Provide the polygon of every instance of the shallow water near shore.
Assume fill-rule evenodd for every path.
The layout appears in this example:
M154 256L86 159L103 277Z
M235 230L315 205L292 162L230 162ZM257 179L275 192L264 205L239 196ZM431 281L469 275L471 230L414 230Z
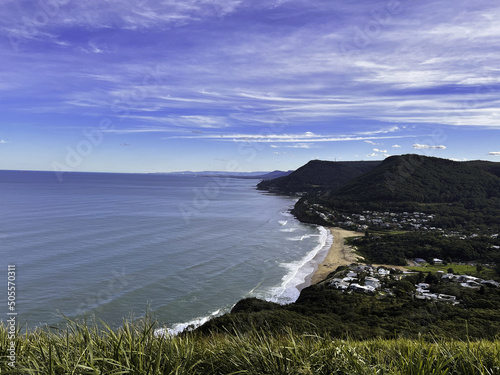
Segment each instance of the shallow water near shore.
M282 303L292 302L299 296L299 288L308 284L308 277L327 250L331 242L330 233L323 228L299 223L289 212L295 199L266 194L254 189L258 180L163 175L67 173L61 184L54 173L1 171L0 176L0 202L2 209L0 228L2 263L1 276L6 279L7 265L14 264L17 270L17 303L18 321L29 326L64 322L62 314L72 319L95 316L113 326L120 325L124 317L143 315L148 308L160 322L176 333L189 324L198 324L210 317L227 311L241 298L253 296Z

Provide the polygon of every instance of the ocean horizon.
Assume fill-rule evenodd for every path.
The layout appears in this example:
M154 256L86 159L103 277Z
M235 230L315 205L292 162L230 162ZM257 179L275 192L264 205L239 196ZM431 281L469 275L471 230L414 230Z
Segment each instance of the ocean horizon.
M257 180L230 178L222 176L207 177L154 174L66 173L61 183L54 172L0 171L0 201L3 213L0 218L0 236L3 264L1 273L6 275L8 265L15 265L17 272L16 304L19 322L30 326L62 324L65 319L99 319L113 326L119 326L126 317L142 317L147 310L173 334L191 325L198 325L212 317L228 311L243 297L256 297L280 303L289 303L296 300L302 287L310 283L310 276L325 255L332 242L331 233L324 228L299 222L290 213L296 198L273 195L256 190Z

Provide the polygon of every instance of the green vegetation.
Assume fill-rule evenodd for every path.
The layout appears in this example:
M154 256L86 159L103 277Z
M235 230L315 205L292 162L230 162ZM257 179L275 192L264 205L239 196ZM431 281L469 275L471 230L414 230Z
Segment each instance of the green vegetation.
M447 274L451 268L451 273L463 275L468 275L478 277L485 279L493 279L499 276L496 271L490 268L484 266L480 273L477 270L477 266L470 265L466 264L460 264L450 263L446 265L431 265L427 263L421 266L413 267L406 267L412 271L416 271L425 273L442 271Z
M337 290L329 286L328 280L304 289L295 303L284 306L252 298L241 300L229 313L211 320L194 331L171 337L154 334L158 324L149 318L132 322L125 321L121 328L114 330L104 324L99 327L70 321L64 329L38 328L22 333L18 326L15 339L15 367L10 366L11 330L0 324L0 373L25 374L363 374L500 374L500 288L485 284L474 289L461 287L458 283L441 278L437 271L452 272L490 278L500 273L500 222L500 164L478 161L461 163L416 155L402 155L388 158L382 162L334 162L312 161L288 176L260 183L258 188L286 194L307 193L295 206L294 213L302 222L330 225L334 216L361 214L367 210L393 213L420 212L432 215L432 229L401 233L397 215L392 216L392 230L383 231L372 221L366 236L349 240L369 262L406 265L406 260L414 258L443 259L447 264L417 267L418 273L401 279L389 278L384 291L375 295ZM430 292L457 297L455 301L428 301L414 298L415 283L430 283ZM458 261L480 262L473 267L458 265ZM484 265L495 263L495 271Z
M352 245L356 246L358 250L369 262L374 263L400 265L406 265L407 259L422 258L430 262L433 258L441 259L447 262L458 261L476 261L484 263L500 263L500 250L493 246L500 246L500 239L486 236L480 236L468 238L453 236L446 236L441 233L416 231L399 234L391 235L361 237L351 241Z
M340 185L319 191L303 190L309 193L296 204L294 212L300 220L317 224L329 224L316 215L308 211L311 204L318 204L341 213L352 214L369 210L373 211L412 212L416 211L436 215L433 226L449 230L493 232L497 234L499 230L500 202L500 163L474 162L460 162L418 155L402 155L387 158L382 163L363 174ZM287 188L300 190L303 183Z
M479 164L469 164L465 162L455 162L450 160L418 155L402 155L387 158L377 167L356 179L349 182L335 192L337 196L348 197L353 200L372 201L414 202L437 203L452 203L464 201L473 206L483 200L494 200L498 206L500 195L500 178L486 170Z
M452 282L444 282L434 275L428 276L423 273L407 277L400 281L394 280L391 285L395 290L395 295L376 296L360 293L341 292L330 287L324 282L304 289L295 303L284 306L251 298L240 301L230 313L213 319L196 330L203 333L235 331L245 333L250 332L256 327L261 327L277 335L288 327L297 333L327 335L333 338L342 338L349 337L356 340L382 338L387 339L397 337L414 338L421 337L431 341L434 337L463 340L470 339L494 339L500 337L500 288L486 288L475 290L463 288ZM446 303L425 301L414 299L412 295L414 284L425 281L432 284L431 291L438 293L455 295L461 304L455 305Z
M348 338L332 340L328 335L301 335L288 330L275 334L257 329L247 333L217 334L203 336L194 332L173 338L154 335L155 323L149 320L134 323L125 322L120 330L100 329L68 321L68 327L62 331L53 331L46 329L37 329L18 336L16 340L16 365L12 369L6 360L8 341L6 328L0 325L0 373L5 374L148 374L154 375L173 374L203 375L212 374L343 374L347 375L366 374L417 374L421 375L444 374L461 374L465 375L496 374L500 373L500 341L453 341L438 340L432 341L401 339L354 341Z
M328 161L312 160L289 175L271 180L265 180L258 184L258 189L267 190L284 194L292 194L300 192L317 192L335 189L358 177L376 167L381 162L377 161L343 162L334 162Z

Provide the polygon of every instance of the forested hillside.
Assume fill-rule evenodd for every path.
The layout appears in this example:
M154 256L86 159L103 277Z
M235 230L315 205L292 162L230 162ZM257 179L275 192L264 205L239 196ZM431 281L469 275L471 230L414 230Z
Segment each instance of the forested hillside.
M301 192L325 192L342 186L353 179L371 170L381 163L377 161L336 162L328 161L312 160L289 175L284 177L269 180L265 180L258 184L258 189L271 191L284 194L293 194Z

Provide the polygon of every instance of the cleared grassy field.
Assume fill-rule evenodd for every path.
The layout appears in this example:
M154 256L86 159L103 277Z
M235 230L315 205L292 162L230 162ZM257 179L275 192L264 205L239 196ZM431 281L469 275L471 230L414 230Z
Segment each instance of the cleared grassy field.
M125 322L119 330L101 329L69 321L66 329L55 331L36 329L22 334L18 332L15 341L15 356L14 367L10 366L9 351L10 341L6 326L0 326L0 373L5 374L219 374L417 374L425 375L438 374L500 374L500 340L469 342L436 340L432 342L406 339L356 341L333 339L324 336L310 335L298 335L288 330L279 335L272 335L258 329L249 334L239 335L235 333L206 336L188 334L177 337L167 337L155 335L156 324L148 319L134 323Z
M449 268L451 268L455 274L469 275L471 276L480 277L484 279L490 279L496 276L496 272L492 269L483 266L482 271L478 273L476 266L469 265L455 264L451 263L446 265L431 265L427 263L421 266L413 267L406 267L410 270L415 271L420 271L425 273L429 272L433 272L442 271L447 274Z

